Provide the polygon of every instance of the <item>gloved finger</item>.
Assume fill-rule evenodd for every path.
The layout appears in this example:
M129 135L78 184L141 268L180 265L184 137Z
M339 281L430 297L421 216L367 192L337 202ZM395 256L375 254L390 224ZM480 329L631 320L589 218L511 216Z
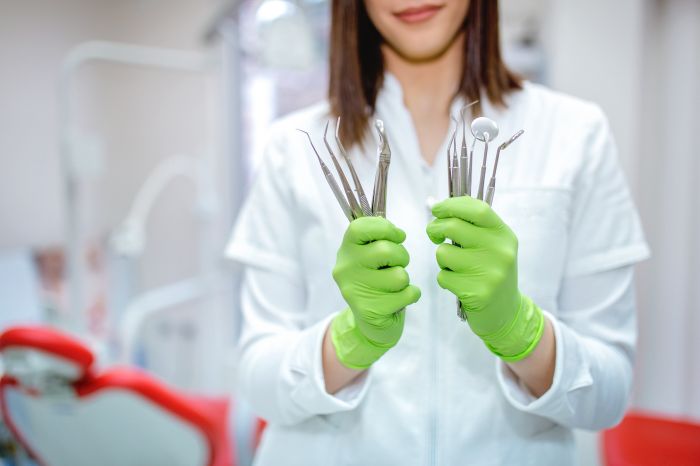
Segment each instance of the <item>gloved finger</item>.
M493 268L492 257L488 252L482 249L478 249L462 248L453 244L443 243L436 250L436 260L441 269L457 272L468 275L481 276L490 272L488 270Z
M496 227L504 223L499 216L483 201L467 196L461 196L459 197L449 198L433 206L432 211L433 215L438 218L444 218L455 217L476 225L481 227L490 228Z
M427 234L433 243L438 244L443 243L447 238L465 248L482 246L487 242L485 236L489 234L490 230L476 226L459 218L451 217L447 218L438 218L429 223L426 229Z
M449 291L459 297L464 294L464 290L469 287L469 279L463 274L449 270L441 270L437 276L437 281L440 287Z
M385 267L394 267L396 266L405 267L409 264L410 258L408 253L404 246L387 240L378 240L358 248L357 259L360 265L370 269L377 269Z
M414 285L410 285L399 292L391 293L387 293L377 297L374 300L374 306L372 306L372 314L376 316L389 316L406 307L417 302L421 296L421 292L419 288ZM371 316L365 313L360 313L361 319L370 320Z
M417 302L421 296L421 291L416 285L410 285L400 291L390 295L394 303L394 306L397 311Z
M344 241L361 245L380 240L384 240L399 244L405 240L405 232L391 223L387 219L380 217L361 217L352 221L348 227L345 234Z
M380 292L389 293L399 292L406 288L410 283L410 277L404 267L397 266L380 269L371 269L364 271L358 277L358 281L369 288Z

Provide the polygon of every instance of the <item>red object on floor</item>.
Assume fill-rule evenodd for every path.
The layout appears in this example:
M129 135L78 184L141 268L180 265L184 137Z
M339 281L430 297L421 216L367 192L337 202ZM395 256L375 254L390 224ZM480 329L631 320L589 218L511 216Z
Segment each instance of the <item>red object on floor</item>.
M618 427L602 432L604 461L607 466L700 466L700 424L685 421L669 419L640 413L629 413Z

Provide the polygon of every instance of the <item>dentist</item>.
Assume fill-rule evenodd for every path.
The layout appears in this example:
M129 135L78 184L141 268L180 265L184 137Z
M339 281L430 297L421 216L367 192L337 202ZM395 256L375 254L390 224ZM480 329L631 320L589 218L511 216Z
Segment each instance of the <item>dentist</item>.
M522 80L503 65L499 48L497 0L332 0L329 100L281 119L270 130L264 160L228 246L227 255L244 266L242 293L243 322L238 379L240 392L268 423L256 460L257 465L572 465L574 450L572 429L601 429L617 424L625 411L631 384L636 333L633 265L649 256L640 223L622 173L608 122L597 106ZM363 217L348 224L335 202L299 128L319 137L327 120L342 115L342 139L365 186L372 186L377 141L370 129L374 117L384 120L393 154L387 200L388 219ZM492 209L474 198L447 198L445 157L452 116L475 98L481 102L472 116L485 115L498 122L505 136L523 128L527 132L500 160L498 192ZM456 295L469 318L460 322L454 309Z

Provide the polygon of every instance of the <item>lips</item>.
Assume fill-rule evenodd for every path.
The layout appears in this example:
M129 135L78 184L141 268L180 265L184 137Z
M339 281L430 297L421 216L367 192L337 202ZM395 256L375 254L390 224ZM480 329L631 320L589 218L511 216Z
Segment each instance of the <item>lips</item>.
M422 5L420 6L408 8L394 14L398 19L406 23L414 24L426 21L430 19L442 9L444 5Z

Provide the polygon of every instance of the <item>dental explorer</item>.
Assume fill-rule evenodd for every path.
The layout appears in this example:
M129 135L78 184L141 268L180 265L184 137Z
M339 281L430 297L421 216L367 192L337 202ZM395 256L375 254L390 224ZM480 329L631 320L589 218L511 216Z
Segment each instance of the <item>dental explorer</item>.
M479 117L472 122L471 126L471 130L474 137L485 144L479 183L477 198L483 201L484 199L484 185L487 166L488 148L489 142L493 140L498 136L499 132L497 124L491 119L484 117Z
M341 117L338 117L336 122L335 137L336 144L350 171L362 211L365 216L372 216L372 211L358 175L351 160L348 156L339 136L340 124Z
M486 196L486 201L489 206L493 205L492 204L495 191L496 181L496 174L501 151L505 150L509 146L525 133L522 129L516 133L507 141L501 144L498 148L491 178L489 184Z
M354 218L358 218L364 216L363 211L355 197L352 189L331 147L328 142L327 137L329 122L327 122L324 131L324 136L323 140L328 152L330 155L339 177L344 191Z
M352 210L348 202L345 198L340 188L334 178L331 172L321 158L313 143L309 133L300 129L296 129L306 135L319 162L325 178L331 189L336 199L348 220L352 222L354 219Z

